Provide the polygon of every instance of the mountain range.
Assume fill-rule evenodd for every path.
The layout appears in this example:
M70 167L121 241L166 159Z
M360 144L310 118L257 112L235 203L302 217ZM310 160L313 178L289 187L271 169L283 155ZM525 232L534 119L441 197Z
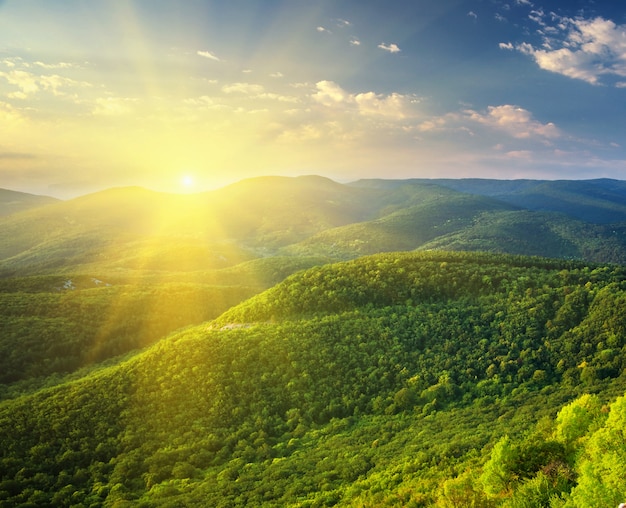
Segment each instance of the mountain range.
M66 201L26 199L22 193L0 192L0 206L6 209L19 198L28 209L0 217L0 274L40 273L94 266L131 270L143 269L191 271L231 267L245 261L276 256L312 256L341 261L367 254L403 250L462 250L496 252L617 263L626 263L626 182L604 179L581 181L510 180L362 180L344 185L319 176L297 177L264 177L246 180L214 191L185 195L159 193L139 188L111 189Z

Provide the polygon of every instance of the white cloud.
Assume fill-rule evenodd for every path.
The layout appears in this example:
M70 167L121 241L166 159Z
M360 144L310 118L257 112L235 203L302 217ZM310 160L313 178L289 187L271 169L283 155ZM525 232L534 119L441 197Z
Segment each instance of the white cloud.
M341 28L348 27L352 26L352 23L350 21L343 19L339 18L337 19L336 20L336 25Z
M316 29L318 32L323 33L332 33L331 31L322 26L317 26Z
M333 82L324 80L317 83L316 87L318 91L312 96L315 101L326 106L332 106L349 100L349 94L343 90L340 86Z
M477 20L478 16L475 12L471 11L470 10L467 14L467 16L472 18Z
M361 44L360 40L355 38L354 38L350 40L350 44L353 46L360 46Z
M211 52L210 51L198 50L196 54L202 57L215 61L221 61L221 59Z
M541 26L545 26L544 18L545 14L543 10L539 9L540 10L532 10L529 15L528 18L537 23Z
M542 124L534 119L529 111L513 105L502 105L498 106L489 106L487 112L482 113L470 110L465 112L467 118L473 121L496 130L502 131L515 138L522 139L534 137L545 138L556 138L560 136L560 132L553 123Z
M528 43L517 44L516 49L522 53L531 56L540 68L572 78L582 80L592 84L600 84L604 78L626 78L626 25L617 25L613 21L598 17L591 19L554 18L555 26L547 26L543 20L543 12L533 10L533 20L545 27L543 44L540 49ZM511 47L499 45L505 50ZM620 86L621 80L614 86Z
M316 84L317 91L311 95L314 101L326 107L341 107L345 110L353 110L364 116L376 116L399 120L414 116L413 105L419 101L416 97L395 93L387 95L375 93L371 91L362 93L351 94L340 87L337 83L330 81L321 81Z
M87 88L92 86L89 83L75 80L57 75L45 75L39 77L39 83L44 90L49 90L56 96L63 96L67 94L61 89L72 88Z
M512 43L510 42L506 43L499 43L499 47L500 49L511 50L515 49Z
M0 77L4 77L9 84L16 86L20 89L21 95L25 97L30 94L37 93L40 89L38 82L37 76L29 72L18 70L12 70L6 73L0 73Z
M394 43L390 44L380 43L378 46L378 48L382 49L391 53L397 53L401 51L401 49Z
M408 116L407 97L401 94L395 93L386 96L372 92L356 94L354 99L359 108L359 112L364 115L378 115L398 119L402 119Z
M8 72L0 72L0 77L5 78L8 83L17 87L19 90L8 94L10 98L25 99L34 94L44 91L48 91L57 96L63 96L67 95L64 89L81 88L86 88L92 86L88 83L75 80L57 75L39 75L23 70L13 69Z

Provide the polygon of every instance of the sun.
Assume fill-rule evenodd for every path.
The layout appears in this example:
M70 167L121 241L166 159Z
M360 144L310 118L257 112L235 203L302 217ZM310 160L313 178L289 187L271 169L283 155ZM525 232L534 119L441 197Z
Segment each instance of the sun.
M195 182L193 176L189 175L183 175L180 182L183 188L189 190L193 188L195 184Z

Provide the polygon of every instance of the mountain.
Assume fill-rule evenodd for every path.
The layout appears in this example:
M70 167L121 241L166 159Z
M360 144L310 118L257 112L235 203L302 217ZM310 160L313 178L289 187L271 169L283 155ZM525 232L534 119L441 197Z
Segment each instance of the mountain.
M36 195L4 189L0 189L0 216L8 215L37 207L59 202L60 200L51 197Z
M385 252L414 250L437 238L470 228L479 217L497 212L516 210L516 208L499 201L487 197L457 193L434 193L431 187L427 187L426 192L418 204L408 205L377 219L326 230L283 250L288 253L303 254L323 254L339 259L350 259L357 256Z
M417 183L428 183L437 185L464 193L488 196L523 209L543 211L559 212L573 218L592 223L613 223L626 221L626 182L612 179L574 180L557 180L553 181L537 180L510 180L470 179L421 179L399 180L363 180L352 183L354 186L375 189L392 189L410 182Z
M91 272L101 267L125 271L190 272L222 269L255 259L280 255L310 255L338 260L385 251L436 248L478 250L586 259L597 262L626 262L624 227L626 220L626 184L615 180L565 181L430 180L370 181L340 184L318 176L297 177L266 177L247 180L214 191L192 195L164 194L137 188L112 189L0 218L0 274L13 275L67 271Z
M572 219L559 213L523 211L504 211L499 213L485 214L477 218L467 228L440 236L419 246L420 250L453 250L499 252L505 251L525 255L574 259L600 260L604 262L625 263L624 253L626 246L626 222L615 224L594 224Z
M613 507L626 488L620 461L624 456L626 311L626 273L623 267L524 257L465 253L426 252L381 254L297 272L272 288L236 305L215 320L179 331L137 354L84 371L83 375L0 402L0 504L4 506L453 506L471 502L474 506L589 506L588 497ZM176 307L175 301L161 304L161 311Z

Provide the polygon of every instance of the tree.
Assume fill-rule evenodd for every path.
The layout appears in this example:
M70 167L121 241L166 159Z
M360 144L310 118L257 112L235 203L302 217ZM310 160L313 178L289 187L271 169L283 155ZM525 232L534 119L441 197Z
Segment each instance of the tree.
M600 506L616 506L620 503L625 501L626 489L626 397L619 397L610 407L610 413L604 425L590 435L584 446L584 450L577 467L579 476L578 485L572 490L571 498L565 506L581 508L594 508Z
M494 446L489 460L485 465L480 480L486 493L493 496L497 496L510 489L512 482L517 479L514 471L514 467L518 457L517 451L511 442L508 435L501 438Z

